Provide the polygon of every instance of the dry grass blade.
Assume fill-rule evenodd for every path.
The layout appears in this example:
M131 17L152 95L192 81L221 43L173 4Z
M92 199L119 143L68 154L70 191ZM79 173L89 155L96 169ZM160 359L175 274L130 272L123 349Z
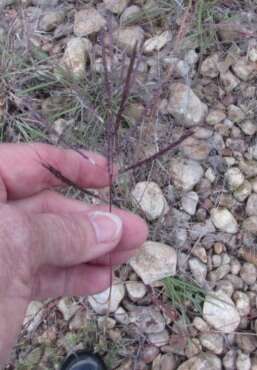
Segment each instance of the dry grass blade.
M129 166L125 168L120 171L120 174L123 174L131 170L133 170L146 164L146 163L154 161L154 160L159 158L165 154L169 151L176 148L177 147L186 139L190 136L193 135L194 131L192 130L188 130L187 133L183 134L177 141L170 144L164 148L160 150L156 153L151 156Z
M179 49L179 46L182 41L186 35L190 28L192 21L193 16L195 11L196 3L198 3L194 0L190 0L188 5L182 18L178 34L177 33L175 44L175 50Z
M112 190L113 182L113 168L114 146L114 118L112 110L112 86L111 81L109 77L106 55L106 48L104 40L104 35L102 32L101 37L102 51L102 55L104 70L104 84L105 90L107 97L108 108L108 112L105 133L106 131L107 147L107 160L109 180L109 210L111 213L112 207L112 200L113 188Z
M77 191L78 190L84 194L85 194L92 197L102 201L102 202L106 203L106 200L105 200L96 194L88 190L81 187L69 179L65 176L57 169L50 164L45 162L41 161L41 165L55 177L61 181L64 184L68 186L74 187Z
M112 112L111 106L112 108L112 86L111 81L109 77L108 67L107 62L106 53L106 49L104 37L104 33L102 33L100 37L102 50L102 55L104 71L104 75L105 87L108 105L109 112L107 112L111 115L112 115L111 110Z
M131 56L126 78L124 85L123 92L119 109L116 118L114 127L115 133L116 136L121 122L123 111L124 113L125 106L130 93L131 83L132 78L137 54L137 43L135 43L132 54Z

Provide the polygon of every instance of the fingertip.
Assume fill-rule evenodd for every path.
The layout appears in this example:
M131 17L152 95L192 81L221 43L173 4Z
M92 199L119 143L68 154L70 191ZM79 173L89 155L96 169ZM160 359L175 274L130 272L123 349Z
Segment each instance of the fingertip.
M118 175L118 168L116 164L112 164L112 168L109 168L109 166L108 161L106 157L100 154L91 151L81 150L77 153L79 154L88 162L85 165L86 175L89 176L88 169L88 165L93 166L91 167L92 171L92 174L96 176L97 173L101 182L101 183L107 186L109 183L110 175L112 175L112 180L116 179ZM95 177L92 181L96 181Z
M146 223L141 217L132 213L123 211L117 211L120 216L123 220L123 233L122 238L120 244L122 245L128 250L140 248L147 238L149 233L147 224Z
M140 217L128 211L122 210L117 208L113 208L112 212L118 216L122 219L123 226L123 230L120 242L120 247L128 250L130 249L134 249L138 248L144 243L148 236L149 231L148 230L148 226L146 222ZM95 210L108 211L108 207L101 205L99 206L95 206L91 208L91 211Z
M93 152L82 149L80 150L75 150L78 155L79 155L86 160L93 166L97 166L102 168L105 169L107 168L107 160L103 155Z
M140 217L136 215L133 215L134 219L135 219L134 224L134 231L137 236L138 240L138 244L141 245L145 242L147 238L149 233L149 229L147 224L145 220Z
M111 242L115 246L120 240L122 235L123 227L123 223L122 218L117 215L113 213L100 211L89 212L88 216L93 227L95 232L97 243L106 243Z
M142 229L142 233L143 243L148 237L149 233L149 229L147 224L146 221L141 218L138 217L140 221L138 222L142 223L140 225L141 231Z

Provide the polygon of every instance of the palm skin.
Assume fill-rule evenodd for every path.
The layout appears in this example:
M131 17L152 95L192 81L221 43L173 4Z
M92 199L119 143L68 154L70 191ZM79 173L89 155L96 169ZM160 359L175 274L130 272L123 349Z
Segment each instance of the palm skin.
M106 206L91 206L76 200L68 199L52 190L61 185L60 181L42 166L38 158L52 165L81 187L100 188L108 186L108 174L106 160L98 154L87 152L88 161L73 150L65 150L43 144L24 145L20 144L2 144L0 148L0 306L0 366L6 362L20 330L28 304L35 299L39 300L52 297L94 294L107 288L110 283L110 259L114 265L126 262L128 258L135 254L147 237L147 228L143 220L131 213L116 209L110 214Z

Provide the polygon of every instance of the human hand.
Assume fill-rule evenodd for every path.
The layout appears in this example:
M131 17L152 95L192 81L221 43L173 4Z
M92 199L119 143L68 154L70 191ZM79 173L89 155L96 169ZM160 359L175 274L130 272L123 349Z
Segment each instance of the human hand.
M85 159L73 150L65 150L43 144L1 144L0 149L0 365L6 361L21 327L27 306L31 300L62 296L81 295L90 295L106 289L109 285L110 267L109 268L110 254L113 265L123 263L134 254L147 237L147 227L139 217L116 208L111 215L106 206L89 206L79 201L68 199L50 189L63 184L41 165L40 161L51 164L65 176L82 187L100 188L108 185L107 161L101 156L94 153L86 153L91 160Z

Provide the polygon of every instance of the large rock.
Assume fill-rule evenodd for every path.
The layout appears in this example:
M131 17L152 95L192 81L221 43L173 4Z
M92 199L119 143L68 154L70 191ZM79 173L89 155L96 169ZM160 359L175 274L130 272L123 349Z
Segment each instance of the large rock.
M137 21L138 17L140 17L141 13L141 9L139 6L135 5L130 5L132 6L127 7L121 15L120 18L120 24L123 25L134 23Z
M249 61L252 62L257 62L257 49L256 44L254 41L253 45L249 45L248 56Z
M251 263L246 263L248 262L244 263L240 270L240 275L242 279L246 284L251 285L255 284L255 283L257 279L257 272L256 267Z
M167 345L169 341L169 333L166 329L159 333L149 334L148 335L148 340L149 342L157 347L161 347Z
M253 121L251 120L247 120L243 122L240 125L241 130L242 130L245 135L251 136L255 134L257 130L257 128Z
M196 329L202 333L206 333L210 331L210 329L206 322L200 317L195 317L193 320L193 325Z
M237 105L231 104L227 109L228 114L228 118L234 123L239 123L245 119L245 112L239 107Z
M166 214L169 210L167 202L158 184L151 182L144 181L144 182L138 182L132 192L132 199L136 207L139 206L149 221L154 220Z
M61 137L64 133L68 127L70 127L74 125L74 121L73 119L69 120L66 120L62 118L59 118L53 122L51 129L51 133L49 133L49 138L51 143L57 145ZM57 77L58 79L58 76Z
M242 226L243 230L247 231L257 236L257 216L251 216L247 218L244 221Z
M204 302L203 311L203 317L209 325L210 325L215 329L223 333L231 333L235 331L238 326L240 322L240 316L234 305L233 301L222 291L218 291L218 292L207 295Z
M221 354L222 354L224 347L224 339L222 335L218 333L203 333L200 338L200 341L203 347L204 347L208 350L218 355Z
M180 148L182 155L190 159L199 161L206 160L212 148L211 147L210 143L206 140L200 140L192 136L190 137L189 137L181 143Z
M218 64L219 60L219 55L217 54L215 54L208 57L202 62L200 70L201 74L205 77L214 78L218 76L219 74Z
M232 350L227 351L224 357L223 358L223 364L225 369L228 370L233 370L237 367L235 367L236 354L235 349L230 349Z
M230 167L225 174L225 180L230 190L234 190L238 188L238 187L242 185L245 179L243 174L239 168L237 167Z
M68 297L61 298L57 305L58 310L61 312L65 321L69 321L75 314L79 309L80 308L78 304Z
M237 19L225 20L220 25L220 27L218 27L218 34L221 39L224 43L229 43L231 46L231 43L235 43L242 40L242 36L245 35L249 35L255 32L255 27L253 27L254 23L253 19L256 17L252 18L252 17L254 13L247 13L239 12L237 16Z
M120 323L124 325L128 325L129 323L129 318L128 314L124 309L124 308L120 306L115 312L114 315L115 320Z
M137 256L131 258L129 262L131 266L142 280L147 285L164 278L168 276L172 276L176 274L177 256L175 249L165 244L159 243L157 242L147 241L140 250Z
M257 193L257 177L256 177L252 179L251 180L251 184L253 192Z
M240 291L236 291L233 296L233 300L234 298L236 308L240 316L244 318L248 316L250 313L251 307L250 300L249 296L245 293Z
M91 321L92 319L89 314L88 310L81 310L81 307L78 307L79 309L74 315L69 322L69 330L73 331L74 330L79 330L86 329Z
M210 219L208 219L204 222L200 223L194 223L191 227L189 231L189 234L193 241L194 240L201 239L205 236L207 235L215 232L215 228L213 224Z
M188 213L188 214L193 216L196 212L197 205L199 201L199 197L197 193L192 191L187 193L183 196L181 201L183 210Z
M29 333L35 331L38 327L42 321L44 314L43 307L44 307L42 302L36 301L32 301L29 305L27 309L23 323L23 324L28 332Z
M225 91L228 93L232 92L240 83L240 81L232 72L228 71L224 73L221 73L220 75L220 79L222 83L224 86Z
M236 369L239 370L250 370L252 369L251 364L251 360L249 354L246 354L241 351L238 351L236 362Z
M181 364L177 369L178 370L220 370L222 369L221 360L215 355L211 353L202 353L196 356L195 356Z
M94 7L92 7L85 9L81 10L75 14L74 30L74 34L79 37L83 36L87 36L98 32L105 26L106 22L104 18L102 16Z
M238 229L238 225L237 222L232 214L228 209L224 208L213 208L211 211L211 219L216 228L222 231L233 234L237 233Z
M241 160L239 163L239 167L246 177L249 178L256 176L257 176L257 161L253 160Z
M128 295L131 300L136 302L140 299L141 299L145 296L147 292L147 288L146 287L143 283L136 281L130 281L126 282L126 287Z
M154 361L154 359L158 356L159 352L159 350L156 346L149 344L145 344L142 350L140 357L145 362L143 363L149 364Z
M203 263L197 258L190 258L189 261L189 266L192 273L193 277L197 283L201 286L205 283L207 274L207 265Z
M202 103L200 99L197 96L190 87L182 83L173 83L170 88L170 96L167 108L168 112L173 115L177 123L186 127L190 127L198 125L202 123L208 111L206 104Z
M159 311L159 310L154 307L150 306L145 306L147 307L141 306L143 307L139 306L133 309L129 314L129 321L137 326L143 333L148 334L154 334L161 333L165 328L165 320Z
M256 77L257 73L257 66L255 62L251 62L245 57L246 58L241 58L234 64L232 68L236 76L240 78L241 80L246 81Z
M173 56L167 56L163 58L163 64L168 67L171 72L172 70L172 74L174 78L187 78L187 77L190 72L190 65L185 61Z
M59 25L64 21L65 17L65 12L62 10L55 10L47 12L46 12L41 19L39 23L39 29L46 32L52 31Z
M224 278L230 271L230 265L228 264L222 264L222 265L217 268L218 269L212 270L209 274L209 280L213 282L216 282Z
M129 0L104 0L104 3L107 9L111 11L113 13L117 14L121 14L126 7L128 6L129 2Z
M252 190L252 186L250 182L246 180L243 184L236 189L233 194L235 199L241 202L245 201L249 196L250 195Z
M108 312L113 312L117 310L121 302L125 295L125 288L123 283L118 281L114 282L114 283L111 288L111 292L110 293L110 288L98 294L88 297L88 301L93 310L97 313L101 315L103 315L107 313Z
M203 169L199 163L193 160L187 159L173 159L171 162L170 169L171 173L171 177L174 183L175 187L186 192L191 191L195 185L199 183L204 173Z
M89 40L82 38L72 38L68 43L63 57L61 63L61 64L75 79L79 79L84 77L85 73L87 59L92 46L91 42Z
M139 26L131 26L127 27L121 28L115 31L114 30L113 36L114 40L118 45L121 48L127 49L128 52L131 52L137 43L138 48L141 45L144 39L144 33L143 29Z
M257 340L256 335L252 335L252 333L247 334L246 332L243 336L241 333L237 333L239 334L236 334L236 343L240 349L246 353L251 353L255 351L257 347Z
M157 369L164 370L176 370L177 366L177 363L176 358L172 353L168 353L161 356L160 357L160 366L159 368L157 364ZM151 369L154 370L154 368Z
M257 160L257 143L256 139L252 141L249 146L248 149L249 154L252 159Z
M257 357L255 356L251 358L251 370L257 370Z
M171 31L165 31L158 35L154 36L148 39L144 42L143 49L144 53L149 54L153 53L154 52L159 51L168 43L172 40L172 35Z
M257 216L257 194L251 194L249 198L248 199L246 207L246 212L248 216Z
M217 110L210 110L206 118L206 122L210 125L214 125L213 126L220 123L224 121L226 117L226 114L221 110L215 109Z

